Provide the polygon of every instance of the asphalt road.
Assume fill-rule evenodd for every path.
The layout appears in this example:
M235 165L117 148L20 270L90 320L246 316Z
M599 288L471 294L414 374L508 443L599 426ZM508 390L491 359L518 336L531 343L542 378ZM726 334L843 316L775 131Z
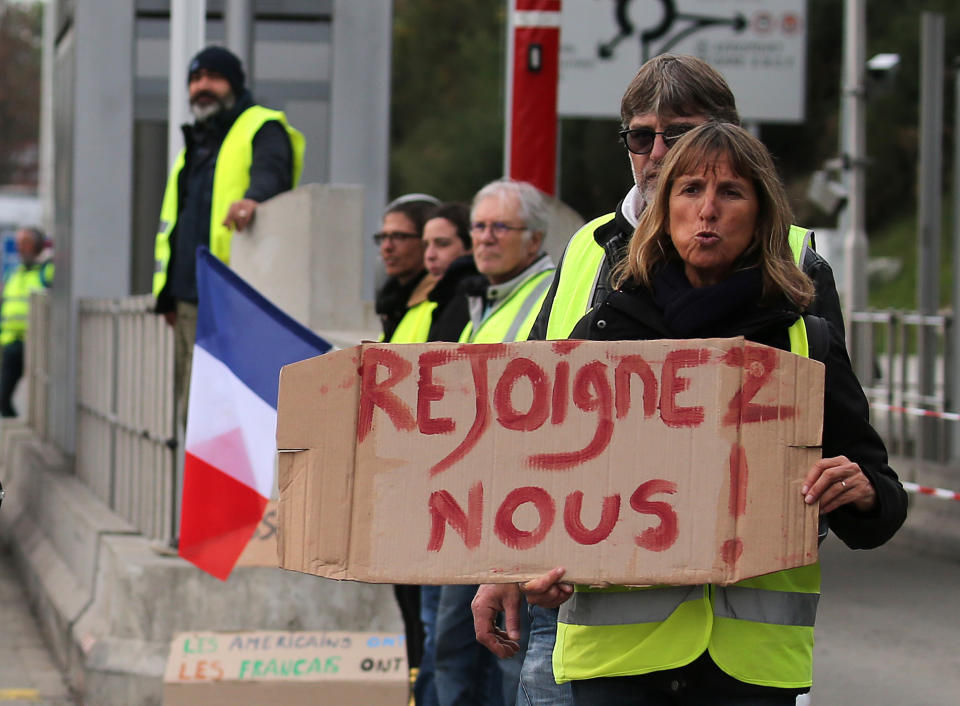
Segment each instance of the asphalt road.
M822 595L817 619L813 690L810 695L810 706L960 706L960 557L931 557L895 539L885 546L872 551L851 551L833 536L820 548L823 571Z

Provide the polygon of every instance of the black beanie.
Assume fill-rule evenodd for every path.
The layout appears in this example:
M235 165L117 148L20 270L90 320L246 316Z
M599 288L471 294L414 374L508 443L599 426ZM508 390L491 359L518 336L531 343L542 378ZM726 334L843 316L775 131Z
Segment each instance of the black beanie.
M225 48L217 46L209 46L195 55L189 64L187 81L189 82L193 73L201 69L212 71L220 74L228 81L235 96L239 97L243 93L245 82L245 76L239 59L231 52Z

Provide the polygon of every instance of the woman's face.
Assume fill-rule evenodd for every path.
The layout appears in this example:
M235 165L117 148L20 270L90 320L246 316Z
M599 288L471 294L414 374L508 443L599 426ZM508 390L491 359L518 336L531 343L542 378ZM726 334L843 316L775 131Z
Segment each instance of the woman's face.
M452 222L442 217L429 219L424 227L423 240L425 246L424 257L424 262L431 275L439 277L444 274L453 260L468 252L460 238L457 234L456 227Z
M669 196L669 231L671 239L684 264L685 275L695 288L718 283L731 274L733 264L747 249L754 239L759 205L757 194L751 181L739 176L733 172L726 157L721 157L698 173L681 175L672 184Z

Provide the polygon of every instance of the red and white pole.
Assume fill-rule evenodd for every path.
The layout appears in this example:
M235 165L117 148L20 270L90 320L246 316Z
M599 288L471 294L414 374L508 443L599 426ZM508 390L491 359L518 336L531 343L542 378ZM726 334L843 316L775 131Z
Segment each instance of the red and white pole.
M508 32L505 149L505 172L513 179L530 182L548 195L555 195L557 178L557 99L559 67L561 0L508 0Z

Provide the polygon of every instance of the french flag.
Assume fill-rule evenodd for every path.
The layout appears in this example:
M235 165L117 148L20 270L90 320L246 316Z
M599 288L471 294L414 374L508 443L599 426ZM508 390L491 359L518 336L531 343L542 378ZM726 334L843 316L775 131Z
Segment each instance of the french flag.
M261 520L274 486L278 384L281 366L328 352L332 346L277 308L203 247L197 253L198 319L192 365L186 435L179 555L215 577L226 580Z

